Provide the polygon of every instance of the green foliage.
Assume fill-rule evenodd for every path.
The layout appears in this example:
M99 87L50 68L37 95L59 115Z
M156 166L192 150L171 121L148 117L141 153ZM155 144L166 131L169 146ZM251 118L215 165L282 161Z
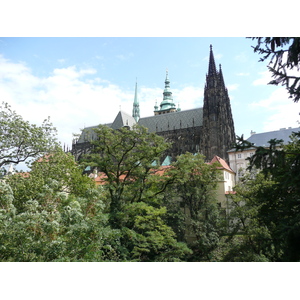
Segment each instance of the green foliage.
M292 141L287 145L283 145L274 140L269 141L270 147L266 149L258 147L254 155L250 160L250 169L256 168L261 171L255 176L251 176L245 177L241 183L235 187L237 194L232 199L232 216L235 221L236 231L239 230L246 234L241 247L249 248L254 255L262 255L270 261L300 261L300 245L299 241L300 233L300 201L300 190L299 186L300 178L300 150L299 133L294 133L291 138Z
M162 205L162 194L168 185L175 180L171 177L157 174L152 162L159 162L163 153L169 146L160 136L148 133L144 127L137 126L130 130L123 128L117 131L101 125L95 131L98 140L91 142L94 146L92 152L85 156L81 164L95 167L106 175L104 187L108 198L110 226L121 231L122 235L121 239L123 258L132 261L179 261L191 251L182 243L178 243L174 232L165 222L166 209Z
M115 228L121 228L121 220L119 216L120 212L124 210L124 204L142 201L149 196L149 185L152 180L148 181L152 171L154 161L159 161L161 155L167 149L168 145L162 138L154 134L148 133L146 128L137 126L130 130L123 128L119 130L113 130L105 126L100 126L95 131L98 138L92 142L93 146L92 152L84 157L82 164L86 166L96 167L98 171L103 172L107 178L103 178L106 183L105 187L109 191L110 200L110 218L111 226ZM153 197L159 192L155 190Z
M220 211L217 205L214 193L218 179L218 172L216 167L204 163L204 158L200 155L185 154L179 157L176 163L166 168L158 167L162 155L169 146L160 136L148 133L145 128L136 126L131 131L125 128L115 131L101 125L95 132L98 138L93 142L93 149L78 165L70 154L66 154L59 148L51 148L41 157L32 163L30 173L23 173L7 176L0 186L0 261L149 261L165 262L189 260L194 261L210 261L214 259L214 252L220 243ZM87 175L82 175L82 171L88 165L103 173L104 184L99 187Z
M50 151L55 144L56 146L56 130L50 122L49 119L44 120L41 126L31 124L27 121L23 120L23 118L14 111L11 108L7 103L3 103L0 107L0 168L11 163L17 164L25 161L30 158L35 158Z
M100 191L94 190L87 194L84 200L80 198L73 197L69 197L64 193L56 192L57 184L54 180L43 187L39 195L38 200L30 200L25 203L22 213L13 214L11 204L0 211L0 261L117 261L120 259L118 254L115 249L120 238L120 233L110 229L107 225L107 216L101 212L103 207L99 199L101 195ZM4 196L0 194L1 203L9 196L10 200L13 198L12 191L6 183L1 182L1 189L9 192ZM96 211L92 214L86 208L86 203L94 203L96 200L98 204Z
M206 164L203 156L199 154L193 156L190 152L186 154L179 156L168 173L168 176L172 177L174 181L174 185L168 187L169 191L167 195L171 199L177 199L177 201L166 199L167 208L170 209L168 219L171 225L174 229L187 242L189 247L193 250L193 254L188 260L201 261L210 261L210 254L218 245L220 237L222 233L221 226L221 212L216 199L216 189L219 176L219 172L216 165ZM176 205L174 210L174 204Z
M81 170L76 163L73 156L69 153L64 153L63 150L58 147L50 154L48 154L37 160L31 164L31 169L30 173L17 173L14 175L7 177L7 181L10 185L13 191L15 201L14 205L20 213L24 210L24 206L28 200L36 200L40 201L40 194L49 181L55 181L56 185L52 187L57 192L61 192L73 194L77 196L83 196L87 191L95 186L95 184L91 179L86 176L83 176ZM49 204L46 203L39 203L45 206Z
M163 218L166 213L165 207L156 208L143 202L137 202L128 205L126 209L128 213L128 217L127 226L122 228L124 243L129 252L129 256L130 260L147 262L148 261L179 261L191 252L184 243L177 243L175 234L171 228L165 224Z
M112 230L108 225L108 217L104 212L105 205L102 201L102 188L96 188L95 183L85 175L82 175L82 171L75 162L73 157L57 148L54 152L33 163L31 171L29 175L23 173L7 176L0 189L1 216L0 261L117 261L121 259L117 250L120 244L120 231Z

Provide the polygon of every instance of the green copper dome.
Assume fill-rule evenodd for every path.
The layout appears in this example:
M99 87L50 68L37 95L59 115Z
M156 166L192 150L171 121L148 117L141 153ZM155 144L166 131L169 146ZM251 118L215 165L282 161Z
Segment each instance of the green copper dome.
M175 109L175 105L173 101L172 93L170 89L170 81L168 77L168 70L166 73L165 86L165 88L163 94L163 100L160 105L160 111L168 110L173 108L174 109Z

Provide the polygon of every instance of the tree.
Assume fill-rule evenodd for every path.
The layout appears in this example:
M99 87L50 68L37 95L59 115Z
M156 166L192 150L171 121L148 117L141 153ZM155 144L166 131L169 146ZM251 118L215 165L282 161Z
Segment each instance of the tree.
M110 208L111 226L117 228L122 227L122 219L119 215L126 203L139 202L145 200L150 201L151 196L154 199L159 190L150 195L149 185L156 185L149 177L154 174L155 164L159 163L161 156L170 145L165 142L163 138L152 133L148 133L146 128L139 126L135 126L132 131L125 128L118 130L114 130L106 126L100 125L95 131L98 139L91 141L93 147L90 153L85 156L81 162L85 166L89 166L98 170L104 174L103 181L107 183L105 186L109 193L110 199Z
M251 38L257 40L257 44L254 48L254 52L258 52L258 53L263 55L259 61L265 61L266 59L270 59L270 62L268 68L271 72L274 79L268 84L272 84L276 85L280 84L286 87L290 95L294 102L298 102L300 98L300 76L296 76L290 73L293 69L299 71L300 55L300 37L266 37L264 38L260 37L258 38Z
M273 261L275 254L274 246L268 226L261 221L260 216L260 210L262 206L262 202L265 197L272 197L274 182L269 179L266 179L263 174L258 174L254 177L251 173L244 175L243 179L235 186L235 194L231 194L229 202L230 212L228 216L229 221L229 232L226 241L227 247L227 251L221 260L238 262L245 261Z
M41 126L31 124L27 121L23 120L23 118L14 111L11 108L8 104L3 102L0 108L0 168L11 163L17 164L25 161L30 158L35 158L50 151L56 143L56 130L51 123L49 119L44 120Z
M152 133L148 133L146 128L137 125L130 130L126 128L114 130L105 126L99 126L95 131L97 139L91 142L93 146L91 153L87 154L80 163L86 166L91 166L101 172L104 184L103 188L107 192L109 220L110 226L114 229L121 230L121 242L120 255L124 260L135 261L179 261L186 255L191 252L184 243L177 242L175 233L165 222L166 209L162 206L162 194L165 190L167 185L174 181L171 177L158 174L159 163L164 152L169 146L163 138Z
M177 157L177 161L172 164L172 167L167 174L174 179L174 184L169 186L165 201L170 211L168 215L170 224L172 224L175 232L179 232L179 234L193 251L193 253L188 260L199 261L209 261L211 253L218 245L220 237L222 233L221 224L220 209L217 203L216 194L217 183L219 179L219 172L217 168L217 164L206 164L203 155L199 154L194 155L190 153L186 153Z
M54 180L49 180L40 190L35 199L27 200L21 213L14 206L14 197L11 187L5 182L0 180L0 261L39 261L43 262L54 261L120 261L117 250L120 244L120 232L117 230L112 230L107 224L107 217L103 212L104 205L101 201L101 191L94 189L88 190L84 198L66 194L57 191L57 182Z
M236 187L237 197L243 201L244 205L238 207L239 214L249 215L248 221L244 223L244 232L245 230L249 241L252 240L252 247L257 255L262 253L269 261L300 261L300 245L299 241L300 233L300 206L299 202L300 196L299 180L300 168L300 133L294 133L291 137L291 142L287 145L283 145L277 140L270 140L270 148L257 147L255 154L250 159L250 163L249 170L256 168L258 175L247 178L244 183ZM254 146L242 140L241 140L238 147ZM236 209L233 213L237 213Z
M86 175L82 175L82 171L75 162L73 157L57 148L56 151L32 163L31 173L18 173L8 176L0 182L0 261L117 261L121 260L119 253L121 233L117 230L112 230L108 223L108 215L104 212L105 208L103 201L103 189L96 187L94 181Z
M14 204L18 211L18 212L22 212L25 207L28 200L38 200L41 192L48 183L53 180L57 183L53 187L54 191L59 193L63 192L83 198L88 190L95 188L95 184L93 180L85 175L82 175L82 171L77 164L73 156L69 153L65 153L60 147L56 147L52 152L41 157L30 164L30 173L17 173L14 175L8 176L6 180L9 184L13 191L14 197L15 199Z

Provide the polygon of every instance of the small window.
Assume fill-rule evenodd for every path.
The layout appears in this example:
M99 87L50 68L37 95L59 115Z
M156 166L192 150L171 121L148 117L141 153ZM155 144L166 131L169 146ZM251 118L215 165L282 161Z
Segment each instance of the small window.
M238 154L237 156L238 158L242 158L242 154Z

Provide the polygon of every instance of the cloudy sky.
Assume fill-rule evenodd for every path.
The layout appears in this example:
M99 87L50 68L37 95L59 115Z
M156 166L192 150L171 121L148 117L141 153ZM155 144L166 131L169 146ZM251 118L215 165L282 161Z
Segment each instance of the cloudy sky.
M120 109L131 114L136 80L138 84L138 94L141 116L152 116L155 103L162 101L166 68L168 70L174 101L183 110L203 106L203 91L208 65L209 48L212 43L216 65L221 64L226 86L229 91L235 125L236 134L249 136L251 130L258 132L277 130L283 127L298 127L300 104L294 104L283 87L276 87L267 85L271 78L265 63L258 62L259 57L250 46L255 44L251 39L241 38L200 38L137 38L104 38L0 38L0 99L8 103L27 120L38 125L49 116L58 131L58 139L67 146L71 146L73 133L79 133L82 128L103 123L112 122Z

